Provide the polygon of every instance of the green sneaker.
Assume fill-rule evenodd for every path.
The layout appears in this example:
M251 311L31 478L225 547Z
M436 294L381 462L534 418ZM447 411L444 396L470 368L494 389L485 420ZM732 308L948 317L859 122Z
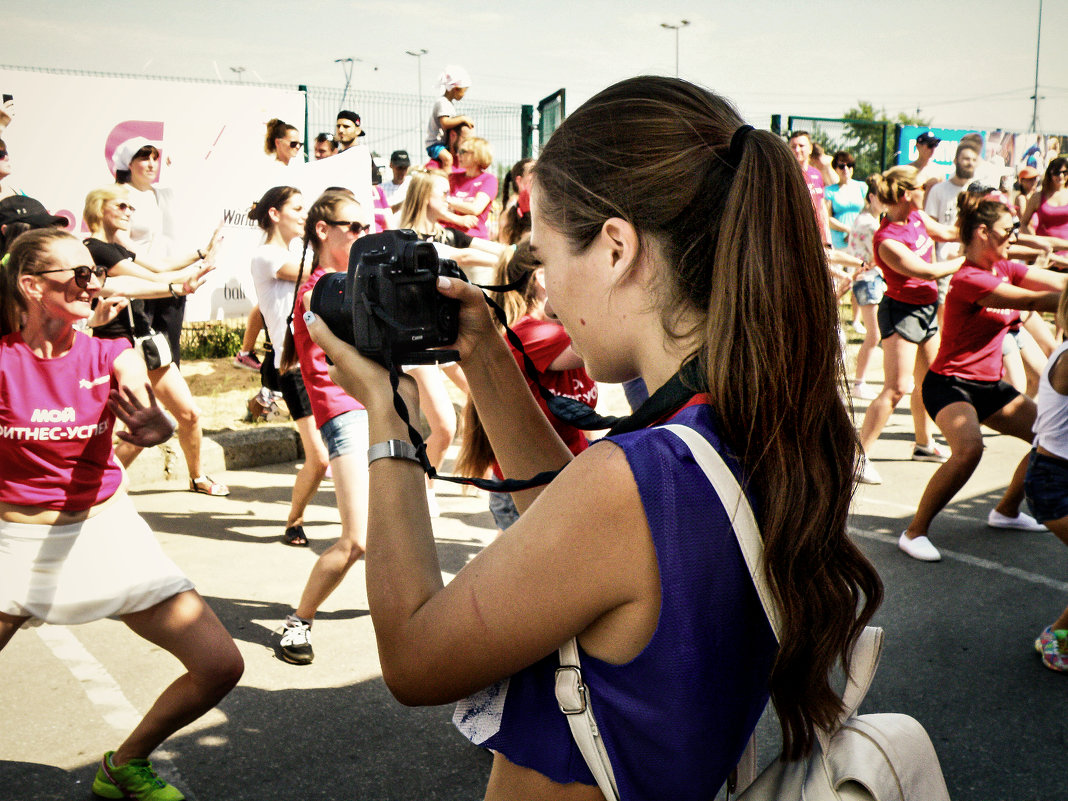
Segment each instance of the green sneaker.
M104 756L93 782L92 793L98 797L108 799L135 799L139 801L184 801L185 796L178 790L158 777L148 759L134 759L119 768L110 762L114 752L109 750Z

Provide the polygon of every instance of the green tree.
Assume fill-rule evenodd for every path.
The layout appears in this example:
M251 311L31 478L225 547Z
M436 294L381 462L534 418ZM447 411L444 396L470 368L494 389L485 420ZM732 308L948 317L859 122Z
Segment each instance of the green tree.
M894 133L896 124L905 125L930 126L931 122L918 116L901 113L892 118L887 115L885 109L876 110L871 102L859 100L857 106L849 109L842 115L849 121L845 123L845 134L848 140L848 148L857 162L855 174L858 179L887 168L892 160L895 141Z

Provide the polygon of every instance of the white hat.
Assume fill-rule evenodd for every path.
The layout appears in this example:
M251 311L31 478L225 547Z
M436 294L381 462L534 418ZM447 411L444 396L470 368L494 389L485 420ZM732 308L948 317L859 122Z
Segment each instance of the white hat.
M466 88L471 86L470 78L467 72L463 67L455 65L445 66L444 72L439 77L438 81L439 85L443 90L447 90L455 88Z
M160 143L155 142L142 137L134 137L122 143L115 151L113 157L113 166L116 171L126 171L130 169L130 164L134 157L142 148L150 146L155 148L161 150Z

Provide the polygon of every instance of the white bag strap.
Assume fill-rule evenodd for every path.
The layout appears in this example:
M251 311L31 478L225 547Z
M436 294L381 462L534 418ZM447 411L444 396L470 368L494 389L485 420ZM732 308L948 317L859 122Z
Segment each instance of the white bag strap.
M561 667L556 670L555 693L560 710L566 717L573 737L585 761L607 801L619 801L619 796L612 766L592 712L590 696L582 677L577 641L574 637L558 650Z

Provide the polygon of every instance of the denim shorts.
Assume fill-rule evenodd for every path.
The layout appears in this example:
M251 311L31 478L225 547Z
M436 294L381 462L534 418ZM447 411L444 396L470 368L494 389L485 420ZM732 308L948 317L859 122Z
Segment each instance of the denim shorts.
M853 283L853 292L859 306L864 306L878 305L882 299L886 285L882 276L872 271L871 277L860 277Z
M330 459L343 455L354 453L366 454L368 447L368 423L366 410L360 409L347 411L329 420L319 428L320 433L327 447Z
M497 526L502 532L517 521L520 515L510 493L490 492L489 508Z
M1032 449L1025 479L1025 493L1032 513L1039 522L1046 522L1068 517L1068 461L1038 453Z

